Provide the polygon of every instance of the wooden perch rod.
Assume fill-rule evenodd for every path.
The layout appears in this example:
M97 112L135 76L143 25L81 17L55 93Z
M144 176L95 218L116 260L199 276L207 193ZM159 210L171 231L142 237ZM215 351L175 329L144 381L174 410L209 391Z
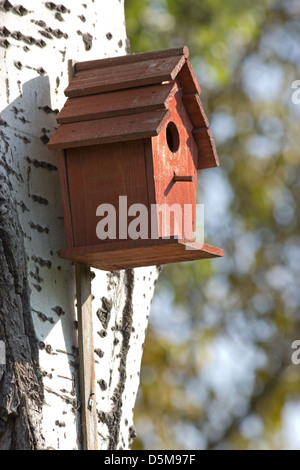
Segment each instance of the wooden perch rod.
M193 182L194 180L194 176L190 175L174 175L173 177L173 181L176 182Z

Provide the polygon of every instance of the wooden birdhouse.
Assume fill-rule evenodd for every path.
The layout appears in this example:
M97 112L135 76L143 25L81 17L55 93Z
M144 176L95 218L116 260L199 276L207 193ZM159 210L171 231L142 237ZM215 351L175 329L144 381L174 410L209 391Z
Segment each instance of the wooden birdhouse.
M183 48L135 54L120 57L76 63L74 76L64 93L68 98L57 118L59 126L48 144L50 149L57 149L64 214L66 238L66 248L59 251L62 257L100 269L112 270L223 256L223 250L195 242L195 227L197 170L218 166L218 160L208 123L199 97L200 89L188 59L188 48Z

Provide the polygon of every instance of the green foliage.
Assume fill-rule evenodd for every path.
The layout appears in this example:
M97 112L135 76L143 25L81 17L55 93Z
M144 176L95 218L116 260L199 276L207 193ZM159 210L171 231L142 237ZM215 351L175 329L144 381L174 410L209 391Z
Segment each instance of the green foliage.
M151 314L151 324L146 343L141 380L141 390L135 417L139 437L134 446L161 449L192 448L275 449L300 448L300 441L291 428L300 422L299 367L291 363L291 343L300 337L299 308L300 304L299 167L299 128L300 106L292 103L292 81L299 79L300 6L295 0L229 1L213 0L125 0L127 31L133 52L167 48L185 44L189 47L191 60L202 91L201 98L210 121L221 163L220 169L205 170L199 174L199 201L205 204L205 241L225 249L225 258L218 260L176 264L165 266L158 285Z

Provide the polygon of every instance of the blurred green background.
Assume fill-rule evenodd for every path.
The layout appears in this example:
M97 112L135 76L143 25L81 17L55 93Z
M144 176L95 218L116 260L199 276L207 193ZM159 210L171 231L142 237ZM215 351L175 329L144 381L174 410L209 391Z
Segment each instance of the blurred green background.
M300 177L300 105L292 102L294 80L300 79L300 2L296 0L243 0L125 0L127 34L131 44L131 53L187 45L193 67L201 88L201 99L210 122L221 164L219 168L199 171L199 191L197 203L205 203L205 242L225 249L224 259L169 265L163 267L153 302L143 360L140 389L135 414L137 436L133 449L300 449L300 366L292 363L292 342L300 338L300 244L299 221Z

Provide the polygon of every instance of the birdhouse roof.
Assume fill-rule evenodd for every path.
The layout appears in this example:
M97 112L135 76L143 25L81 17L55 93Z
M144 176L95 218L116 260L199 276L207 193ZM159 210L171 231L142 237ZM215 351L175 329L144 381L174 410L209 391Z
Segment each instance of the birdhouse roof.
M57 117L57 121L60 125L48 144L49 148L56 149L77 147L153 137L158 135L170 115L168 105L174 96L178 88L182 88L182 100L188 114L193 127L193 135L199 151L198 168L207 168L219 165L218 158L207 118L204 111L199 97L200 89L188 58L189 52L187 47L135 54L85 62L79 62L75 64L75 74L64 93L68 98L63 108Z

